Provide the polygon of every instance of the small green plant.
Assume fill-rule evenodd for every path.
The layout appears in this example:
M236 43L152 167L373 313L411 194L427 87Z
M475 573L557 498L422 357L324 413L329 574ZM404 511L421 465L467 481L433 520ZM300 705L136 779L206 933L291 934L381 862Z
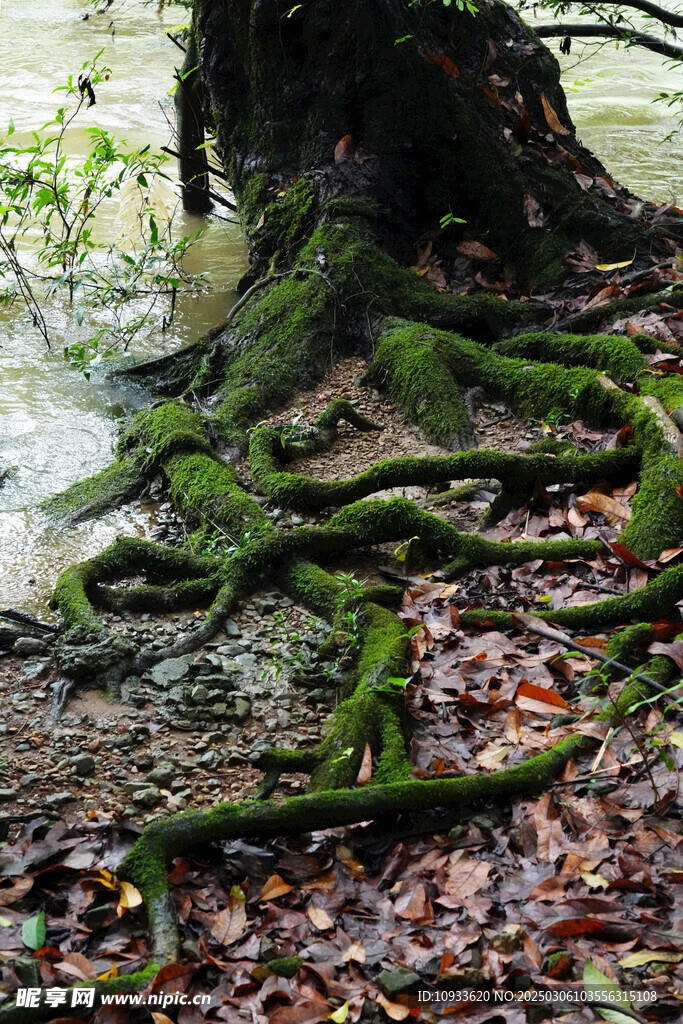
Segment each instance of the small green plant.
M100 62L101 51L54 92L63 92L65 101L53 118L32 132L29 142L18 141L12 121L0 143L0 305L22 302L49 348L52 336L43 309L43 301L65 291L79 327L89 313L101 324L91 339L65 347L65 356L88 375L88 368L116 350L126 350L136 333L158 321L162 298L166 300L162 331L172 322L177 292L181 288L198 286L199 279L184 271L182 261L200 233L177 240L172 237L171 220L160 230L151 193L167 178L162 168L168 157L151 153L148 146L133 150L102 127L86 127L84 133L89 141L88 157L76 166L66 152L66 137L77 119L96 102L96 92L110 78L111 70ZM131 214L135 226L125 244L118 247L97 241L94 234L95 219L102 205L118 200Z
M454 224L463 224L467 223L466 220L458 217L453 214L452 210L449 209L448 213L440 218L440 226L443 230Z
M356 601L363 597L363 591L368 579L359 580L354 577L352 573L347 573L339 572L335 574L335 579L340 583L340 592L337 601L338 606L342 606L351 601Z

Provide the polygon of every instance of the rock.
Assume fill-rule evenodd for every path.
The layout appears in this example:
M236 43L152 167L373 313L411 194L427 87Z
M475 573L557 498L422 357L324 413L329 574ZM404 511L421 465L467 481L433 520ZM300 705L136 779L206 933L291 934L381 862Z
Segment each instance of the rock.
M134 764L139 770L146 771L152 768L154 761L153 755L148 750L142 750L134 754L132 759Z
M158 806L162 800L162 796L159 788L155 785L148 785L141 789L137 789L131 796L133 803L145 807L152 808Z
M0 802L7 802L15 799L18 795L17 790L10 788L0 788Z
M224 762L224 755L215 749L212 749L203 754L198 758L196 763L198 767L207 768L210 770L215 770L221 767Z
M236 697L228 709L228 715L238 721L242 721L249 716L251 709L251 705L249 701L242 697Z
M232 619L228 619L225 624L223 630L226 636L235 637L241 636L241 631L236 623Z
M190 668L194 659L194 654L189 654L175 658L163 660L150 669L149 675L153 682L159 686L165 687L184 679L190 674Z
M34 637L26 636L21 636L13 643L13 652L21 656L28 656L41 654L47 650L47 644L42 640Z
M194 704L202 704L206 703L209 695L207 688L201 684L197 684L192 687L190 694L191 699Z
M26 774L20 778L19 783L22 788L34 785L41 780L42 774L34 771Z
M169 789L176 775L176 771L173 765L167 762L158 764L147 776L145 781L156 785L164 789Z
M90 754L82 754L72 759L71 764L79 776L87 777L93 774L96 768L96 761Z
M243 670L248 670L256 668L258 661L257 657L253 654L249 653L245 653L235 656L234 660Z
M126 669L132 662L137 653L137 646L129 638L116 634L109 634L102 631L94 635L82 627L76 627L59 638L56 644L56 659L59 669L67 676L78 679L95 677L103 688L119 684L129 673Z
M61 792L48 795L44 799L45 804L52 807L58 807L75 800L77 798L69 791L63 791Z

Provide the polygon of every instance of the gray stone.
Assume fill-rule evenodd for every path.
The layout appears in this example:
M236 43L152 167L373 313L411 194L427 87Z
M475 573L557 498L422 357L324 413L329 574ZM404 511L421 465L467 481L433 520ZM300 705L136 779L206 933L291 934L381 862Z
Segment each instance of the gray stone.
M131 796L134 803L141 806L151 808L156 807L162 800L162 796L159 789L156 785L149 785L144 788L136 790Z
M241 669L248 670L256 668L258 661L257 657L251 653L243 653L235 657L234 660Z
M251 703L246 699L238 696L231 704L228 710L228 713L231 718L235 718L237 721L241 721L249 716L251 709Z
M226 636L235 637L241 636L241 632L238 625L232 619L228 619L225 624L223 630Z
M196 762L198 767L207 768L211 770L217 770L224 762L224 757L217 749L212 749L201 755Z
M174 766L168 763L159 763L147 776L147 782L155 784L164 789L168 789L175 777L176 773Z
M47 648L47 644L42 640L34 637L24 636L19 638L14 642L13 647L14 653L23 656L37 655L43 653Z
M154 683L160 686L165 687L186 678L190 673L190 668L194 659L194 654L188 654L177 658L162 660L149 671L149 675Z
M61 791L63 792L51 794L45 797L44 800L47 805L57 807L75 800L77 798L69 791Z
M194 704L202 704L206 703L209 695L207 688L201 684L197 684L192 687L190 695L191 699Z
M7 802L12 800L16 798L18 794L16 790L9 788L2 788L0 791L0 802Z
M21 787L28 787L34 785L42 779L42 774L34 771L26 774L20 778L19 783Z
M77 774L84 777L87 777L93 774L96 768L96 760L90 755L86 754L82 754L72 759L71 763Z

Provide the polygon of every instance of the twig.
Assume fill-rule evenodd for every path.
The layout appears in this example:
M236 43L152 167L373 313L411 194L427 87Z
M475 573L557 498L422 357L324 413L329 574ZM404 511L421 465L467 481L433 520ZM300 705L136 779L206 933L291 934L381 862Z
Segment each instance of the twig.
M532 616L522 613L514 613L512 617L514 621L530 632L547 639L555 641L569 649L577 652L589 658L594 658L602 663L610 666L617 671L645 683L660 694L667 694L671 689L641 673L634 672L628 667L603 654L595 648L588 648L576 643L565 634L555 628L541 624Z

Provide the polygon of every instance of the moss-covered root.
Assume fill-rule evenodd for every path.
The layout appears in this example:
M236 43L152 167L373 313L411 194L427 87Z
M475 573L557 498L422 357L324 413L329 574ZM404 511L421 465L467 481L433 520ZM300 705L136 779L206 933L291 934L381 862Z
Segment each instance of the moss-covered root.
M144 489L147 478L147 473L143 464L133 457L126 457L116 461L96 474L79 481L64 491L48 499L40 506L44 513L54 519L60 520L62 526L74 525L106 514L137 498Z
M151 959L139 970L110 979L80 982L65 990L67 995L67 1006L72 1006L72 992L85 988L95 990L94 1005L99 1006L104 996L113 996L119 994L139 992L146 988L154 979L160 968L160 964ZM14 999L5 1003L0 1007L0 1024L38 1024L48 1018L53 1019L54 1008L47 1004L47 988L41 988L37 1006L18 1006Z
M270 800L218 805L208 811L192 810L149 824L119 869L119 877L133 883L141 892L147 909L155 959L161 963L176 958L177 935L173 926L175 915L167 884L167 863L186 849L206 842L269 837L280 834L297 834L302 830L327 829L381 816L424 810L424 806L464 810L479 801L502 799L539 792L557 777L569 760L590 740L576 733L547 751L509 769L457 778L426 781L409 779L359 788L317 792L278 803Z
M456 381L442 360L432 347L423 345L405 346L399 332L390 326L380 336L367 380L387 392L413 422L418 424L428 439L450 450L470 449L476 445L474 432L463 397Z
M315 421L315 425L318 429L332 435L336 434L339 422L344 421L361 431L382 430L381 426L363 415L347 399L333 399Z
M99 584L108 583L145 571L149 579L182 581L193 580L204 580L218 571L220 564L219 559L195 557L184 551L169 548L137 538L121 537L100 554L66 569L59 577L50 603L50 607L61 612L67 630L79 627L96 630L102 627L91 602Z
M671 615L671 611L679 601L683 600L683 565L676 565L660 573L643 588L621 597L609 598L590 604L550 611L534 611L533 614L542 619L571 629L585 631L611 628L630 622L650 622ZM509 612L480 609L467 609L460 614L464 625L493 627L499 629L509 629L514 627L513 614Z
M279 431L264 427L253 432L250 444L250 469L256 486L274 503L287 507L316 511L328 507L342 507L381 490L409 486L429 486L451 480L490 477L517 491L532 489L537 480L544 483L579 482L590 484L602 480L622 479L636 471L638 464L638 453L633 447L587 455L567 454L557 457L543 454L525 455L483 449L466 451L447 456L405 457L378 463L356 476L342 480L324 481L280 470L279 461L285 452Z

